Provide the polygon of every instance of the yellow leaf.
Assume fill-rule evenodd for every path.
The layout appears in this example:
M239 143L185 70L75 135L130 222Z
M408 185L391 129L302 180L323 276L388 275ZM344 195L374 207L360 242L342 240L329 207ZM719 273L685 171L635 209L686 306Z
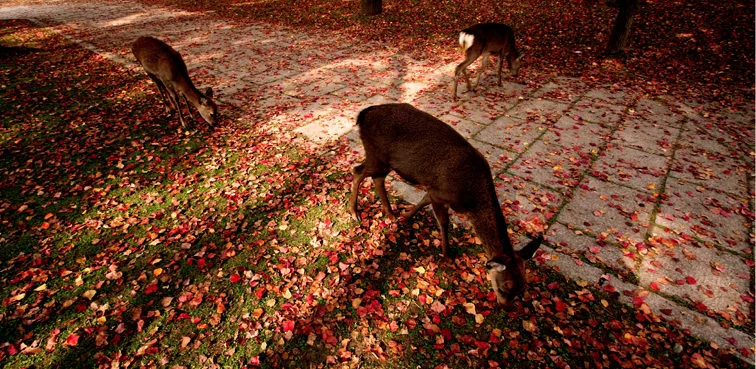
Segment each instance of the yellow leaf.
M361 298L356 298L352 300L352 307L355 309L357 309L360 305L362 301Z
M534 333L537 329L536 325L529 320L523 320L522 323L524 329L532 333Z
M425 272L425 271L424 267L420 266L419 267L415 267L415 270L420 274L424 274Z
M655 184L653 183L647 186L648 189L653 189L655 188Z
M287 299L289 299L293 296L292 295L289 289L286 289L283 294L283 297Z
M84 297L90 300L93 298L97 291L92 289L86 291L81 295Z
M34 291L37 291L38 292L46 290L47 288L46 284L43 284L34 289Z
M96 322L101 325L105 323L107 320L108 319L104 316L101 316L96 319Z
M464 303L463 306L465 309L467 313L474 315L476 314L476 308L474 304L472 303Z
M161 268L157 268L153 270L153 274L157 277L161 275L163 271L163 269Z
M475 320L477 324L482 324L485 320L484 316L481 314L475 314Z

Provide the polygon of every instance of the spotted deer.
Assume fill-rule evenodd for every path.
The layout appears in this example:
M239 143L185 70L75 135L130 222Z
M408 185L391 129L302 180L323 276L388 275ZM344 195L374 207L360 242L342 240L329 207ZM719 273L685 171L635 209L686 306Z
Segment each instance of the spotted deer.
M404 217L408 220L419 210L430 204L440 229L441 244L444 255L449 256L448 242L449 208L460 214L464 214L471 222L478 236L482 239L488 260L486 264L488 277L499 304L506 304L513 297L522 293L525 288L525 276L523 262L533 256L543 241L542 235L537 237L519 251L514 250L507 231L507 225L497 197L490 168L485 158L453 128L429 114L419 110L408 104L386 104L369 107L361 111L357 118L359 134L365 150L365 160L351 170L354 176L349 203L349 208L355 220L361 219L357 207L357 196L361 182L367 177L372 178L384 212L393 220L396 216L390 205L384 184L386 176L393 170L405 180L427 190L426 196Z
M457 84L460 73L465 77L468 91L473 91L466 68L475 61L478 57L482 56L482 63L476 83L476 88L478 88L485 69L488 63L489 55L497 55L499 59L498 80L498 85L502 86L502 69L505 58L508 62L509 68L512 75L517 76L523 55L516 48L514 32L509 26L498 23L484 23L475 25L460 32L459 39L459 44L465 54L465 60L456 67L453 84L453 100L457 100Z
M153 37L144 36L137 39L132 45L132 52L147 74L157 86L166 106L166 111L175 110L178 114L179 120L183 127L188 128L181 111L181 99L186 104L191 118L195 119L190 106L194 106L205 121L211 124L215 124L217 115L217 107L212 98L212 90L209 86L202 93L196 88L189 77L186 65L180 54L164 42Z

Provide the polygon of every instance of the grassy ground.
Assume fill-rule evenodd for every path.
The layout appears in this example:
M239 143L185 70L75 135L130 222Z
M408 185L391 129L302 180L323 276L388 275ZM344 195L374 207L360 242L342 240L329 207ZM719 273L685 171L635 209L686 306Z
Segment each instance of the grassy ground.
M359 159L344 142L317 149L290 134L290 126L270 124L264 112L228 117L215 128L203 127L181 133L175 118L164 114L156 89L143 74L127 70L29 23L13 21L0 26L0 45L35 49L3 48L0 58L0 243L0 363L6 368L145 367L348 367L352 368L463 367L749 367L744 363L653 315L616 303L617 296L601 286L575 284L543 266L530 265L532 282L528 292L510 312L498 309L483 275L481 247L469 230L453 229L453 243L464 250L454 262L439 257L438 234L431 216L426 213L410 225L390 223L381 215L371 189L363 186L360 202L369 216L359 224L352 222L343 209L350 181L349 167Z

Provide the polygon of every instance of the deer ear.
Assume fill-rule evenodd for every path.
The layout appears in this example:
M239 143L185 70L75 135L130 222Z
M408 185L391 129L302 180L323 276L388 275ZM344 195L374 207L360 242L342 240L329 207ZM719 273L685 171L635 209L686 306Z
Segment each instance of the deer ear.
M536 237L524 247L517 251L518 256L524 260L531 259L534 255L544 240L543 234Z
M211 98L213 97L213 91L211 87L207 87L203 92L203 93L206 97Z
M493 260L489 260L486 264L486 267L488 271L498 272L502 272L506 270L506 266L503 264L497 261Z

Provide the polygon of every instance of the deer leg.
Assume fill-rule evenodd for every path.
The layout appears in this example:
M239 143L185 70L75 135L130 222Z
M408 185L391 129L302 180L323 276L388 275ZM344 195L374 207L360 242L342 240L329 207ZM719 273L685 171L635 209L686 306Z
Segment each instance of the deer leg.
M453 100L456 101L457 97L457 89L459 74L461 74L467 79L468 83L468 91L470 87L469 83L469 79L466 72L464 71L468 64L466 66L464 61L462 64L458 65L455 71L453 82L452 93L453 91Z
M359 188L361 183L365 177L365 166L363 162L361 165L355 166L352 170L354 177L352 185L352 192L349 199L349 208L352 214L352 216L356 221L360 221L360 217L357 208L357 196Z
M439 226L440 230L441 237L442 249L444 256L448 257L450 256L448 248L448 229L449 221L448 206L442 203L436 202L431 202L436 220Z
M502 85L502 70L505 57L500 53L499 58L498 80L498 86L501 87Z
M172 88L167 88L168 94L176 110L179 117L179 120L183 128L187 128L186 122L185 122L181 111L180 98L177 94L175 90Z
M165 105L165 109L166 113L171 113L171 110L173 107L168 95L168 92L166 87L158 77L151 73L147 73L150 78L156 85L162 97L163 101Z
M466 59L455 68L455 71L453 85L453 98L456 102L457 94L457 89L458 77L461 73L463 75L466 81L468 91L472 90L468 73L466 72L466 68L475 61L479 55L473 51L473 47L466 50Z
M194 116L192 112L191 106L188 101L185 95L182 94L182 97L184 102L187 107L187 110L192 120L196 122L197 120Z
M481 66L476 83L476 88L475 86L476 91L479 88L481 80L485 71L486 66L487 67L489 60L490 53L486 52L482 54L482 61Z
M430 197L428 193L426 193L424 197L420 200L420 202L413 207L413 209L408 212L404 217L405 220L408 220L412 218L417 212L425 207L431 203Z
M385 175L381 176L374 176L373 179L375 185L375 189L381 201L382 205L384 211L391 220L395 220L396 216L391 207L385 187Z

